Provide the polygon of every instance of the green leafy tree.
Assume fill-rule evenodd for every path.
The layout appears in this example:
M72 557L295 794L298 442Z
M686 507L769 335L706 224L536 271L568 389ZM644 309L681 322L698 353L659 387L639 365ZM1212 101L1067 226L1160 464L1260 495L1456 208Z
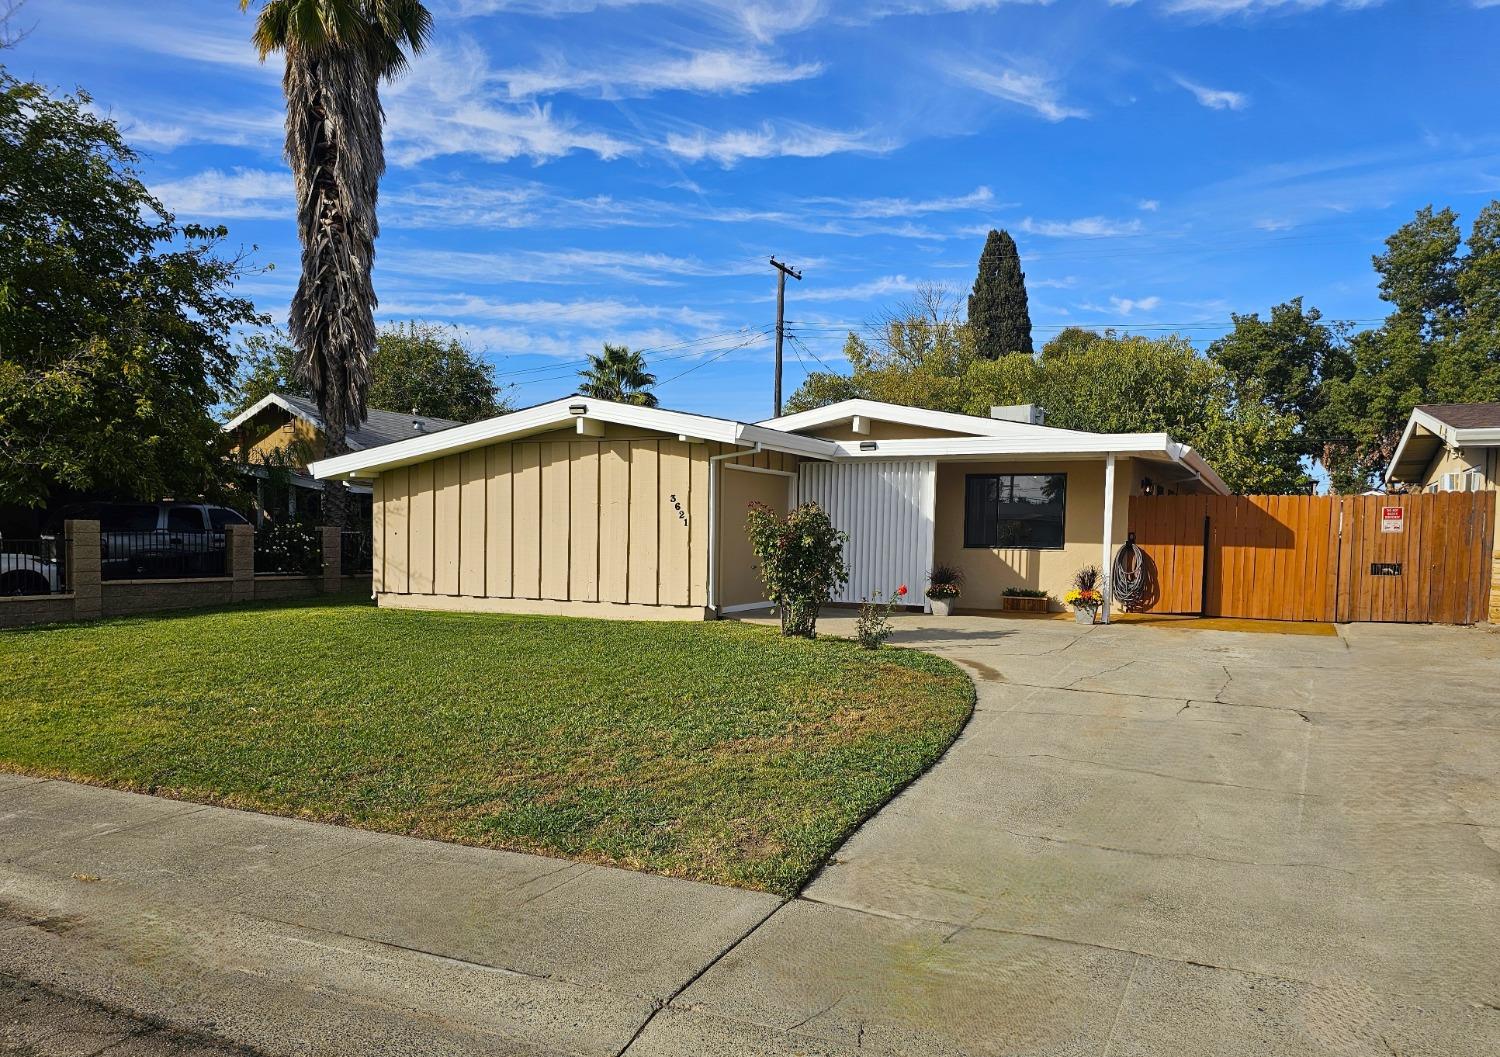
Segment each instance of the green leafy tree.
M752 503L747 516L746 533L758 563L767 598L779 611L783 636L815 638L818 611L849 578L842 550L849 537L834 527L827 513L816 503L801 504L783 517L764 504Z
M1005 230L990 230L979 261L977 274L968 303L968 320L974 334L974 345L979 355L992 359L1018 352L1031 355L1034 351L1024 273L1021 269L1018 249L1012 237Z
M659 401L650 390L658 381L648 370L643 355L624 346L605 343L602 354L590 354L588 367L580 372L581 382L578 393L592 398L655 408Z
M373 268L378 186L385 167L378 82L403 72L411 54L421 50L431 29L431 15L419 0L263 0L251 39L263 59L273 52L285 53L283 85L287 111L285 153L295 179L298 230L302 248L302 273L290 312L290 335L301 353L300 369L318 403L330 457L345 453L348 425L364 420L371 377L369 362L375 347ZM335 524L348 522L349 510L341 483L327 482L324 513ZM253 0L241 0L243 11Z
M471 422L499 415L511 409L494 382L493 367L473 352L461 339L456 328L414 321L382 328L377 337L369 399L372 406L399 411L413 410L418 414Z
M262 321L249 301L231 293L245 261L220 251L227 232L221 227L180 226L143 185L136 170L138 159L112 122L96 115L87 94L57 96L0 71L0 406L0 503L36 507L70 493L153 500L170 496L222 495L233 485L220 434L209 412L233 385L233 329Z
M1326 396L1327 467L1335 489L1355 492L1369 487L1390 460L1413 406L1425 402L1468 402L1500 399L1500 343L1496 339L1496 303L1500 296L1500 202L1492 202L1479 215L1465 245L1455 212L1425 207L1386 240L1386 251L1373 258L1383 298L1394 307L1382 327L1357 334L1349 341L1352 366L1348 378L1329 381Z
M1264 320L1256 313L1232 315L1233 331L1209 345L1208 357L1225 369L1240 388L1259 390L1277 411L1297 419L1300 454L1309 458L1325 458L1330 440L1327 406L1329 383L1348 378L1353 368L1346 325L1324 323L1317 308L1304 309L1301 297L1271 308L1270 317Z
M239 352L239 371L235 388L234 413L240 412L273 393L311 397L310 388L298 373L298 351L283 329L268 327L249 334L241 341Z

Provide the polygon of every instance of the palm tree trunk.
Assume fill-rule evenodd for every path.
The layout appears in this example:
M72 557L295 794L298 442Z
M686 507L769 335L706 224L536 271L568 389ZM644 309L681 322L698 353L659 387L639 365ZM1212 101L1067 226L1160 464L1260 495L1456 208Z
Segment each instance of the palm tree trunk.
M377 224L378 183L384 168L382 134L383 114L378 95L378 76L365 55L349 47L332 47L313 55L295 46L288 46L284 81L287 109L286 155L295 178L302 273L291 307L289 331L299 350L299 367L318 402L328 457L347 451L346 430L365 419L371 357L375 343L374 311L377 303L371 280ZM325 487L325 523L347 526L349 509L345 487L331 480Z

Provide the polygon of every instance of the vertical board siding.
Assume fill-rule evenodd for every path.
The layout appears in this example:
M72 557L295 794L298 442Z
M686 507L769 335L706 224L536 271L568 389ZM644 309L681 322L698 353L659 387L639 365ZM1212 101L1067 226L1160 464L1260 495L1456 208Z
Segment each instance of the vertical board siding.
M628 603L658 604L660 494L659 489L659 442L637 442L630 445L630 489L629 506L631 546L628 553Z
M379 474L372 483L372 588L376 593L385 590L385 515L386 509L384 499L388 476Z
M513 537L512 566L513 596L520 598L540 598L541 550L540 530L541 526L541 445L533 443L512 444L514 465L512 480L513 497L512 516Z
M568 598L569 582L571 487L571 445L566 441L545 444L542 452L541 511L540 543L541 549L541 598L564 600Z
M477 593L494 597L509 597L513 594L512 571L513 539L512 508L512 493L513 445L505 444L485 449L486 498L485 554L486 560L484 589Z
M660 445L660 514L659 537L660 562L659 571L660 590L659 603L665 605L687 605L689 600L689 573L691 509L690 444L675 440L663 440Z
M404 467L388 471L380 476L387 483L382 492L386 537L384 590L396 593L410 592L409 565L409 469Z
M857 602L878 593L886 596L904 582L912 593L908 598L914 604L921 601L933 550L933 507L936 491L936 465L933 461L866 462L852 463L802 463L799 473L799 502L816 502L826 510L836 527L850 535L844 553L851 577L834 602Z
M434 594L458 595L459 589L461 455L454 454L435 461L434 540Z
M599 518L599 443L573 443L571 452L570 507L572 514L570 528L568 576L569 580L568 598L580 601L598 601Z
M1434 493L1378 496L1139 496L1130 498L1130 530L1155 567L1156 592L1141 608L1147 611L1303 621L1359 621L1471 623L1486 619L1491 589L1487 569L1495 531L1495 501L1486 493ZM1382 507L1403 508L1403 531L1381 532ZM1399 563L1400 576L1375 576L1370 569L1375 563ZM1206 551L1203 542L1203 518L1210 528Z
M623 603L628 601L628 581L631 540L630 496L631 466L629 442L614 441L601 444L599 471L599 592L601 601Z
M409 539L410 592L414 594L431 594L434 590L434 572L435 462L426 462L410 466Z
M479 449L462 454L459 512L460 525L458 593L467 596L480 596L486 593L486 570L489 506L487 498L487 450Z

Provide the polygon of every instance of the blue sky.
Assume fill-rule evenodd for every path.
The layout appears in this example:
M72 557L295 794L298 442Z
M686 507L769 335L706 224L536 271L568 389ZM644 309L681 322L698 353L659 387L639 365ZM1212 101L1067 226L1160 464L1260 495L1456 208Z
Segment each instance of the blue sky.
M1500 26L1500 0L874 0L865 3L588 0L428 0L437 22L431 45L406 76L386 89L388 174L383 185L376 279L381 318L446 320L463 328L524 405L571 392L580 359L607 338L647 349L665 405L751 419L769 415L775 255L804 269L805 281L789 284L788 393L820 362L839 366L843 334L929 280L968 289L987 228L1007 227L1019 241L1039 340L1070 324L1184 333L1201 346L1228 326L1230 311L1258 311L1300 293L1329 316L1371 322L1384 314L1368 259L1385 236L1426 202L1457 207L1466 221L1500 190L1500 68L1490 60ZM30 0L23 17L35 29L5 60L16 75L89 91L143 153L147 183L183 221L223 222L273 270L244 284L263 309L283 320L298 266L290 178L282 161L279 62L260 65L247 41L251 21L232 0L155 0L128 5L108 0Z

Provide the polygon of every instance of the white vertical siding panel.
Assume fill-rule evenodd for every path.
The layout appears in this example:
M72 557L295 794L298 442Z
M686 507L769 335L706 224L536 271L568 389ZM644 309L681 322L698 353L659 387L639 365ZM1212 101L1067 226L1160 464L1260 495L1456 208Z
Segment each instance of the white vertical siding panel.
M932 513L936 471L935 462L918 460L845 463L801 463L798 489L801 502L814 501L827 510L836 527L850 534L845 553L850 572L850 581L834 601L856 602L877 592L888 593L904 582L910 590L909 603L920 604L931 559L934 534Z

